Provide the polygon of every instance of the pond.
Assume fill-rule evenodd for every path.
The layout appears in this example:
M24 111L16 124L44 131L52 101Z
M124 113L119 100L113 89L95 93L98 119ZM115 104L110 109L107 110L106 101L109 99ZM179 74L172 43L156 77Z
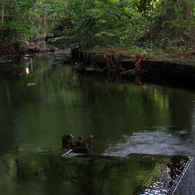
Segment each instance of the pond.
M182 81L178 79L162 78L152 76L148 77L116 75L112 73L105 74L91 71L85 72L74 71L70 65L62 64L53 66L57 60L54 56L31 58L10 62L0 67L0 148L2 171L0 175L3 182L0 187L0 192L7 195L14 194L42 194L85 194L89 191L93 194L97 194L98 188L102 194L119 194L119 190L124 189L123 194L135 194L139 187L137 183L144 182L146 175L156 167L158 160L139 164L139 177L130 184L131 179L137 174L131 172L131 165L136 171L137 161L128 161L128 156L132 153L162 155L171 155L194 156L195 144L195 93L193 83L189 81ZM91 145L94 154L114 157L112 161L108 158L101 160L71 160L61 157L61 136L65 133L71 133L76 139L79 135L86 139L90 134L94 136ZM78 178L85 178L82 183ZM89 178L97 178L91 180L92 186ZM110 180L112 187L108 186ZM131 190L126 186L131 185ZM121 182L125 185L117 185ZM5 191L5 185L9 186ZM87 173L85 169L90 169ZM95 164L96 169L92 168Z

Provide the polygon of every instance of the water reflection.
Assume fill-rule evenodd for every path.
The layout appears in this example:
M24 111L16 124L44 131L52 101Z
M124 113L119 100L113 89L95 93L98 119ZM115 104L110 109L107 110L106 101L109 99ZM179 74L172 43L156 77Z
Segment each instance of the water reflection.
M1 171L0 174L1 179L0 188L0 193L7 195L11 194L32 195L37 194L48 195L58 194L56 195L67 194L78 194L82 195L87 194L93 195L98 194L104 195L109 194L115 195L120 194L128 195L144 194L148 194L147 191L151 194L159 194L163 195L167 194L170 185L173 186L174 177L170 173L177 173L177 177L189 159L185 157L170 157L166 156L131 154L127 158L109 157L102 157L100 158L97 156L93 158L65 158L61 157L59 151L35 151L33 152L27 149L19 149L16 151L8 154L1 157L0 162Z
M1 118L0 122L1 128L0 152L4 153L18 146L28 146L32 148L41 147L41 148L56 149L61 147L61 135L70 132L76 137L81 136L86 137L91 134L95 137L92 143L92 147L95 153L110 155L125 156L132 152L140 153L159 154L182 155L194 155L195 143L194 138L194 89L190 87L183 82L178 83L174 81L161 80L154 77L127 76L110 73L104 74L90 71L86 72L78 72L73 70L68 66L52 66L54 63L54 58L39 58L16 61L9 66L1 68L0 85L0 100ZM154 81L160 85L153 84ZM182 89L185 85L187 89ZM9 144L7 140L12 140Z
M0 162L1 172L0 193L5 195L28 194L38 195L63 194L139 194L144 193L146 188L151 184L151 178L155 185L161 186L161 195L171 183L170 166L166 165L172 163L174 159L166 156L157 158L153 156L146 157L143 153L148 154L179 155L194 156L195 144L194 138L195 100L194 89L182 82L178 83L174 81L160 80L153 77L146 77L117 75L112 73L104 74L97 72L77 72L68 66L60 65L54 67L54 58L42 57L17 61L0 68L0 150L1 157ZM95 158L87 159L63 158L61 148L61 136L69 131L74 137L94 135L91 148L95 154L108 155L102 159ZM132 153L142 153L135 158ZM25 150L16 150L21 146L25 147ZM160 171L167 177L158 176ZM43 148L37 151L33 152L34 148ZM11 153L8 151L16 151Z

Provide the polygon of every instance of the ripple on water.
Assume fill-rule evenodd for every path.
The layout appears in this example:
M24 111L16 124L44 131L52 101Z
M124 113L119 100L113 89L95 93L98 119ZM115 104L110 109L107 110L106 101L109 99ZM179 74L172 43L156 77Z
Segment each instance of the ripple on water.
M190 145L190 140L186 140L184 141L180 138L172 134L168 134L164 132L156 131L158 132L145 132L135 133L134 132L132 136L125 136L125 140L124 142L112 143L104 153L104 155L118 156L122 156L122 157L126 156L131 153L155 154L168 155L184 155L193 156L193 145Z

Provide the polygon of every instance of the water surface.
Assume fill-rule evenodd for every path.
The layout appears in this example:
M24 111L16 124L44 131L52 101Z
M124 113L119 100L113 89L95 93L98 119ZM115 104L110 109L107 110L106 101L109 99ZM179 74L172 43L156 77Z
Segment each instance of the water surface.
M122 157L124 157L131 153L173 155L194 156L195 144L195 92L193 87L190 82L184 82L178 79L173 80L166 78L160 80L155 78L114 75L110 73L106 74L94 72L77 72L67 65L63 66L52 66L57 63L54 57L42 57L11 62L7 67L0 67L0 151L0 155L5 155L9 152L21 147L27 148L31 150L42 149L46 151L52 151L61 152L61 136L65 133L72 133L76 139L79 135L86 139L90 134L94 136L92 143L92 149L95 154ZM48 168L46 164L52 164L52 170L57 166L63 167L58 170L64 169L62 160L60 155L53 160L41 160L39 156L28 155L27 161L33 163L46 163L39 166L44 170ZM30 181L26 183L31 186L31 189L35 184L37 192L33 194L51 194L38 189L37 174L19 170L24 180L26 173ZM24 188L20 185L16 185L12 192L7 190L7 194L15 194L17 187L20 192ZM15 185L17 182L8 177L11 185ZM12 163L17 171L17 158ZM53 182L58 182L59 172L56 177ZM74 194L71 187L67 194ZM71 184L69 183L63 183L64 188ZM150 166L152 171L155 167L151 164ZM126 168L124 166L122 173L123 175ZM57 191L56 194L62 194L62 192ZM49 191L49 182L46 187ZM58 189L51 187L54 191ZM74 170L74 165L70 168ZM47 177L43 173L42 177ZM36 159L34 161L28 158ZM108 166L103 163L102 166ZM125 176L119 176L120 179ZM88 174L82 177L89 176Z

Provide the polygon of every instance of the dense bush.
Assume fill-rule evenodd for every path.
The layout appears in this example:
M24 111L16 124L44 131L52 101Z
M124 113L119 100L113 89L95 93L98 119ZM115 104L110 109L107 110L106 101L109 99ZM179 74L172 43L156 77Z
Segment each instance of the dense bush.
M31 35L36 35L44 32L51 32L55 34L55 38L48 40L51 42L58 42L72 44L78 44L82 47L97 47L107 47L115 45L122 46L127 46L133 43L131 42L139 39L142 43L146 41L155 46L158 44L161 47L165 47L174 48L189 44L189 43L193 44L195 40L194 31L195 22L194 17L195 4L194 0L181 0L179 1L171 0L87 0L5 0L0 0L0 26L1 40L15 42L19 40L23 41L25 36L28 40ZM41 22L49 18L52 20L52 25L46 26Z

